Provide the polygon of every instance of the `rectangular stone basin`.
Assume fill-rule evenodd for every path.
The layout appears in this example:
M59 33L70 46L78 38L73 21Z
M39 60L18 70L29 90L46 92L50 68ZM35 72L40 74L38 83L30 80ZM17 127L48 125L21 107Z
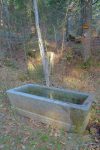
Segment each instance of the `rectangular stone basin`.
M93 96L87 93L84 93L70 90L60 89L61 88L47 87L42 85L32 84L27 84L7 91L7 94L11 103L18 112L19 113L22 115L41 121L41 122L50 124L53 126L67 129L67 131L76 132L80 132L78 133L84 132L85 129L88 123L90 114L91 105L94 99Z

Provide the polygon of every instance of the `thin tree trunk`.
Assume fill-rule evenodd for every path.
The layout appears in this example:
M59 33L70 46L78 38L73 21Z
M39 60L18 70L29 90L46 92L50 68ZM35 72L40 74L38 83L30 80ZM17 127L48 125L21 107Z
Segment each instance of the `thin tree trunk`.
M12 48L11 44L10 31L10 15L7 2L6 0L2 0L2 8L3 18L3 22L5 30L6 38L7 38L7 42L9 50L9 52L12 60ZM7 35L6 28L8 32L8 33Z
M55 26L53 24L54 33L54 37L56 45L56 49L57 47L57 34Z
M2 0L0 0L0 29L3 25L3 21L2 8Z
M86 62L91 56L91 31L92 17L92 0L81 0L81 14L82 28L81 26L82 32L82 37L83 51L84 62Z
M33 7L35 15L35 20L38 37L38 41L40 50L40 52L42 59L44 73L46 82L47 87L48 86L50 86L50 82L49 75L50 77L49 72L49 67L47 58L43 43L41 32L39 22L39 16L38 9L37 0L33 0Z

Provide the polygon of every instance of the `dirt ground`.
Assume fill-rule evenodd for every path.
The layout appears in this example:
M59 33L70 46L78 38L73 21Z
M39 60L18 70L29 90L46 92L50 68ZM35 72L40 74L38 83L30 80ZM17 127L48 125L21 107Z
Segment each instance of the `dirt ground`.
M36 82L35 80L30 78L27 74L23 68L25 64L23 66L23 59L25 62L24 58L20 57L16 58L16 62L18 62L18 64L14 63L14 58L12 62L11 59L3 57L0 57L1 61L0 62L0 150L99 150L100 148L100 64L96 62L95 64L95 60L93 60L92 65L88 67L88 65L84 67L84 66L80 60L76 64L76 59L68 61L66 60L70 58L62 59L57 65L56 63L55 68L52 77L52 83L51 81L52 86L67 88L81 91L85 91L93 93L95 95L95 99L93 105L90 121L86 130L83 135L68 133L64 130L59 130L35 120L31 120L31 119L20 116L14 111L13 107L10 106L9 101L6 95L5 91L10 88L21 85L27 83L32 83Z

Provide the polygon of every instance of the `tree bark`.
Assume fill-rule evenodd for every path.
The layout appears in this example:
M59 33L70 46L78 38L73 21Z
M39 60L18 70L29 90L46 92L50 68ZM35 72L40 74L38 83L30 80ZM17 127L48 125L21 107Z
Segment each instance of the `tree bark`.
M36 28L37 30L38 40L40 51L41 56L42 60L44 73L46 82L47 87L48 86L50 86L50 82L49 75L50 77L49 69L48 60L47 59L46 52L44 48L42 37L39 23L39 18L38 7L37 0L33 0L33 6L35 17Z
M6 0L1 0L2 4L2 13L3 23L3 27L5 30L5 32L7 29L8 33L8 35L6 31L5 34L6 36L6 37L9 50L10 56L12 59L12 51L11 40L10 29L11 31L10 27L11 29L10 24L10 15L7 2Z
M91 56L91 31L92 17L92 0L80 0L81 4L81 23L82 37L83 51L84 62L86 62Z

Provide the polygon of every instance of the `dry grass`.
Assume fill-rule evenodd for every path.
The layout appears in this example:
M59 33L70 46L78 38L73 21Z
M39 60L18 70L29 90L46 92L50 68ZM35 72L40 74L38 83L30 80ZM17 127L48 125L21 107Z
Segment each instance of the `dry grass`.
M96 128L92 126L93 128L89 127L89 129L92 129L91 132L87 129L84 135L79 135L67 133L66 131L62 130L59 131L37 121L22 117L17 114L14 111L9 104L9 102L5 94L6 89L21 85L30 82L32 83L35 82L33 79L29 79L28 75L21 70L15 68L2 65L2 67L0 67L0 150L54 150L99 150L99 144L98 137L96 137L97 132ZM100 81L99 76L100 70L98 67L92 68L88 70L85 70L75 66L71 67L68 66L64 68L63 67L64 64L60 64L60 69L58 64L58 66L56 66L55 73L52 77L52 82L54 86L58 87L58 86L66 88L75 89L82 91L86 91L90 92L95 93L96 97L96 106L95 106L93 111L94 115L91 119L92 124L99 124L98 122L99 118L98 114L99 113L95 114L95 109L98 104L99 96L100 96L99 91ZM59 70L63 68L63 71L59 71Z

